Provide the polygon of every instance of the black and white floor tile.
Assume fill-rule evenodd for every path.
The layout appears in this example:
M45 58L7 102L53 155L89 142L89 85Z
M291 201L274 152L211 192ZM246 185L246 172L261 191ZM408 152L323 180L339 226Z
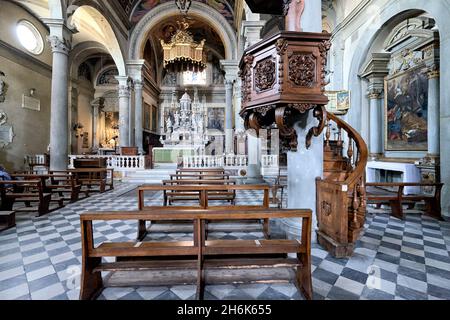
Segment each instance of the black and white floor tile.
M314 299L416 300L437 299L450 299L450 223L438 221L422 215L419 211L409 210L405 222L394 218L382 209L368 209L366 229L357 244L354 255L349 259L334 259L317 244L313 244L312 253ZM132 210L137 209L136 185L118 184L114 191L89 198L67 206L39 219L32 214L17 214L17 227L0 233L0 300L6 300L77 300L79 292L79 276L81 261L81 247L79 229L79 214L88 211ZM243 299L292 300L303 299L293 284L254 284L248 285L207 285L205 299ZM107 288L99 298L108 300L127 299L135 300L146 299L194 299L196 286L168 286L116 288ZM133 241L136 235L136 222L111 221L96 223L94 235L97 243L105 241ZM239 237L262 237L258 232L219 232L212 232L212 237L222 238ZM152 233L152 237L165 237L176 239L189 238L189 233L172 231ZM238 201L252 202L258 200L258 194L249 192L238 197ZM161 193L148 196L147 202L161 204Z

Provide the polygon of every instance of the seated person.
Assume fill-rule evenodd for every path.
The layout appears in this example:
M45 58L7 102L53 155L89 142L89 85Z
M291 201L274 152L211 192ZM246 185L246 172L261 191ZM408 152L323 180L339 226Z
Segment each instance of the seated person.
M4 181L9 181L13 180L6 170L1 164L0 167L0 179Z

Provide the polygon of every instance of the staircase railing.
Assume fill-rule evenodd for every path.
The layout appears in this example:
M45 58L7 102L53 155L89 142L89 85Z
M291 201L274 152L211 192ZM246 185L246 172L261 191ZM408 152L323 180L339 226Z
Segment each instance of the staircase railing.
M338 181L318 179L316 183L317 191L317 198L316 209L318 220L318 242L336 257L345 257L350 256L353 252L354 246L364 226L366 210L365 177L366 168L368 160L368 149L366 144L358 132L343 120L332 114L328 113L324 148L325 152L334 152L335 157L340 157L347 161L347 173L346 178L342 181ZM331 141L331 124L337 125L337 140ZM346 157L342 155L346 150ZM343 130L346 135L346 137L343 136Z

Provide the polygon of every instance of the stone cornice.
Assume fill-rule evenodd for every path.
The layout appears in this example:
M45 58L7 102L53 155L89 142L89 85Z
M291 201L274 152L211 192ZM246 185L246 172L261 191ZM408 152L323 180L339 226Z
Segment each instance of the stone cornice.
M369 5L372 0L362 0L358 5L357 7L353 9L349 15L340 23L338 24L333 32L332 37L333 41L336 36L336 35L346 27Z
M52 68L51 66L20 50L1 40L0 41L0 56L2 56L25 67L29 68L34 71L43 75L51 78L52 74Z

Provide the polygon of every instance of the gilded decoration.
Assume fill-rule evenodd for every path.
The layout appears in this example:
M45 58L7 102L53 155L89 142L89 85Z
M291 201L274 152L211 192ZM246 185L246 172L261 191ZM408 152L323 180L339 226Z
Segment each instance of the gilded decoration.
M161 39L161 43L164 53L164 68L173 71L189 71L202 72L206 67L206 56L204 53L205 38L199 43L195 43L192 33L188 31L189 24L184 18L183 21L177 21L178 28L168 43Z

